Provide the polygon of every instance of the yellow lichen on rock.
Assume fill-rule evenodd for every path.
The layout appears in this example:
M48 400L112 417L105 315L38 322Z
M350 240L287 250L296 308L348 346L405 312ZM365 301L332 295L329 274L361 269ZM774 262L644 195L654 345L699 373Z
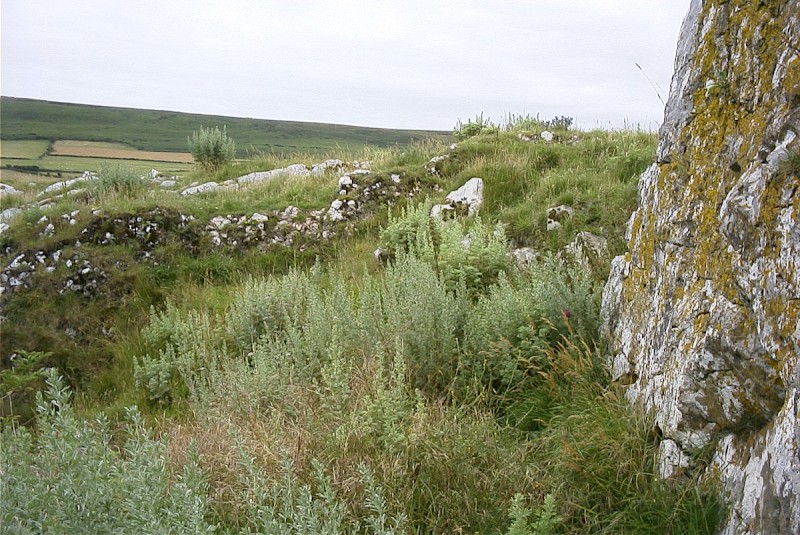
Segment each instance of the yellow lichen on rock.
M653 413L663 436L661 471L664 476L677 473L692 449L719 442L709 474L719 474L731 499L732 511L725 533L800 532L800 456L797 451L800 330L800 179L796 173L782 171L782 163L800 148L800 0L760 2L694 0L682 28L671 91L660 136L657 165L645 171L640 182L640 207L630 218L628 255L616 259L603 297L606 326L614 352L612 374L625 382L628 399Z

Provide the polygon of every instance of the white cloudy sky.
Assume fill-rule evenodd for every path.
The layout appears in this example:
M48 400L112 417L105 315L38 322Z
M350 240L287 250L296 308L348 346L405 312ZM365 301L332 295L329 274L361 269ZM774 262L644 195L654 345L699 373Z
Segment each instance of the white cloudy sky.
M458 119L466 120L480 113L498 119L508 113L573 116L584 127L621 127L626 124L654 130L662 118L663 106L648 78L667 96L678 32L690 0L340 0L332 1L282 0L2 0L2 54L0 90L3 95L95 104L274 119L325 122L397 128L451 129Z

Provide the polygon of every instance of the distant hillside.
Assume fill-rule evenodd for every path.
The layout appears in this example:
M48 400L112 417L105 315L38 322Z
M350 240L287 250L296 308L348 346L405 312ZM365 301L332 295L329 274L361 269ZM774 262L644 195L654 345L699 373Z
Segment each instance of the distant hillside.
M365 145L388 146L434 137L441 138L450 136L448 132L382 129L328 124L227 117L152 110L72 104L2 96L0 103L0 138L4 140L39 139L62 139L124 143L138 149L150 151L174 151L185 152L187 148L187 137L201 126L226 126L229 135L236 141L238 151L243 155L250 149L287 153L325 151L338 147L348 147L356 149Z

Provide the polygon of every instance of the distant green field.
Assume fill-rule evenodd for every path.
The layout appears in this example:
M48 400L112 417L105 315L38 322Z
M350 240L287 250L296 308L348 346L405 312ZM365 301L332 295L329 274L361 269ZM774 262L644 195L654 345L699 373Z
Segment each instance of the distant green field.
M319 153L339 148L359 149L367 145L386 147L431 138L448 138L450 133L442 132L384 129L313 123L238 118L181 113L176 112L106 107L52 102L3 96L0 102L1 140L78 140L122 143L141 150L185 152L187 148L187 137L201 127L225 126L229 135L234 139L240 156L245 156L250 151L262 151L282 153Z
M46 140L13 140L5 141L5 140L0 143L0 156L4 159L8 158L17 159L34 159L44 155L47 150L50 142Z
M66 156L57 156L47 155L37 159L2 159L3 167L26 170L41 173L55 173L59 172L71 174L79 174L85 171L92 171L97 172L103 165L120 165L145 172L155 168L163 174L175 174L188 172L193 166L189 164L143 160L138 160Z

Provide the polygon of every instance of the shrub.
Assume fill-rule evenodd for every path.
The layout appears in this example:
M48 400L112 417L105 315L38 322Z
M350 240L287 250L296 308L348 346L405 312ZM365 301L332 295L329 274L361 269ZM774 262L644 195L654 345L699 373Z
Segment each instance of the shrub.
M398 218L391 218L387 226L381 231L380 240L381 246L392 256L397 257L409 253L430 264L449 290L455 291L462 285L468 290L475 293L483 292L496 281L500 273L508 271L511 267L504 227L498 224L490 231L484 225L480 216L471 221L455 220L446 222L429 216L430 204L426 202L402 212Z
M497 126L492 123L490 119L484 119L483 114L479 114L474 120L468 120L467 123L463 123L459 120L454 129L454 137L459 140L463 140L482 134L497 133L499 130Z
M37 435L22 428L7 428L2 431L3 454L0 458L0 524L3 532L26 533L213 533L216 528L206 520L208 512L207 487L194 455L180 472L172 480L167 467L165 441L154 438L144 426L141 417L135 408L127 409L128 423L123 432L127 437L121 450L113 444L110 421L102 415L90 422L75 415L69 403L70 392L52 369L47 378L48 392L46 397L39 394L37 402Z
M139 196L142 192L146 190L149 184L147 177L142 176L140 172L133 168L120 164L113 165L105 163L100 167L97 180L87 182L87 186L90 192L97 196L101 197L100 202L107 202L111 200L115 197L120 197L130 199Z
M220 168L234 159L236 153L234 141L228 136L225 127L220 131L218 127L208 129L201 127L199 131L194 131L192 135L188 140L189 149L195 161L200 164L203 169L208 172L212 172Z

